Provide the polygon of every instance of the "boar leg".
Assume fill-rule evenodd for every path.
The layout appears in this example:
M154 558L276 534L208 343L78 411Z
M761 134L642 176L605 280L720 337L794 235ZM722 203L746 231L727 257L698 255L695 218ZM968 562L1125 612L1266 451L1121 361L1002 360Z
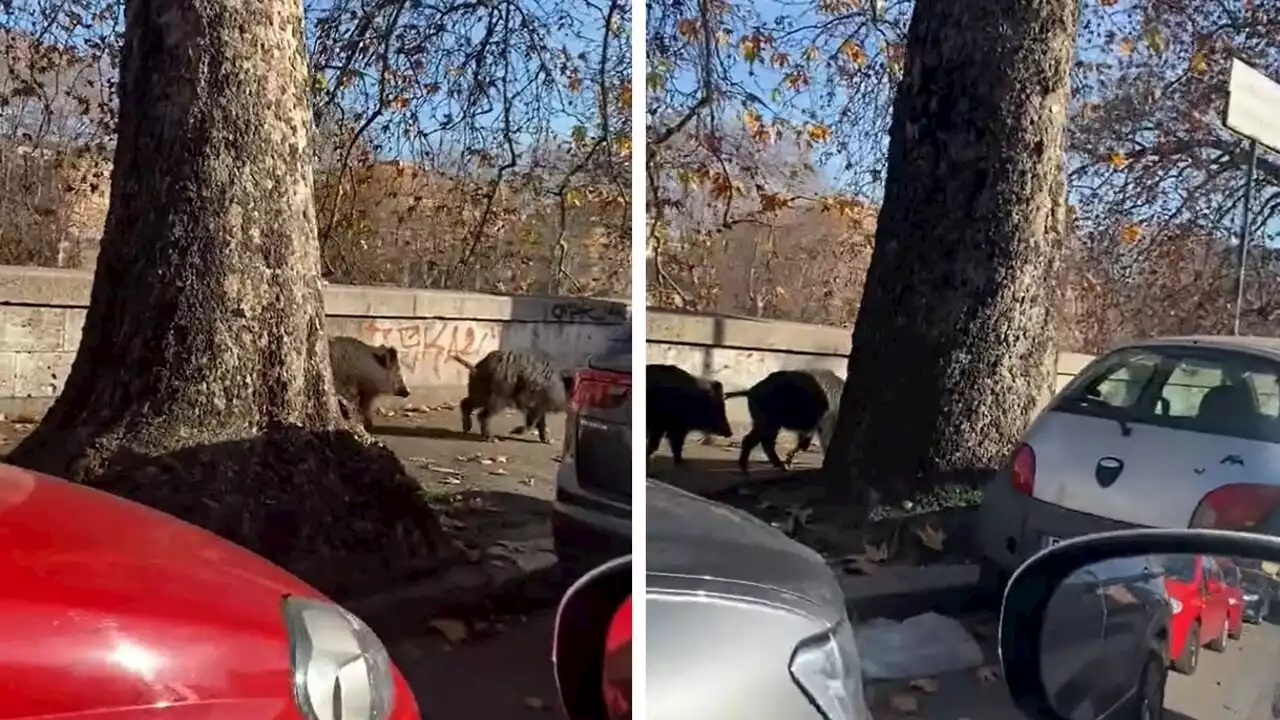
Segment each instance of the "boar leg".
M651 430L647 434L647 456L650 456L657 451L664 436L664 432Z
M477 413L477 417L481 434L487 442L494 442L496 439L491 430L491 422L492 416L496 414L500 408L494 402L490 401Z
M531 422L530 425L536 426L540 442L544 444L552 444L548 433L545 414L540 414L536 417L536 421Z
M461 401L459 405L461 416L461 425L463 433L470 433L472 429L472 420L471 415L474 409L471 398L468 396Z
M775 428L767 428L762 431L760 435L760 443L769 461L773 466L786 471L788 468L778 455L776 448L776 443L779 431Z
M687 434L687 430L681 428L667 430L667 441L672 453L673 461L678 464L683 462L683 449Z

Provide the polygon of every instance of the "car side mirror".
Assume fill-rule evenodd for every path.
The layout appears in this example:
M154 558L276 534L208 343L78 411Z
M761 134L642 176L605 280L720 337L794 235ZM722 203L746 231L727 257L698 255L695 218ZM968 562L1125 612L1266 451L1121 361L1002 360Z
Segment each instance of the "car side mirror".
M1196 670L1202 646L1207 652L1221 653L1237 643L1243 657L1272 658L1279 642L1270 634L1239 632L1228 617L1203 618L1184 596L1223 583L1218 580L1193 584L1195 559L1209 554L1280 563L1280 539L1248 533L1196 530L1133 530L1100 533L1068 540L1040 552L1015 571L1004 594L999 631L1000 660L1011 699L1024 715L1035 720L1063 720L1096 716L1096 709L1127 695L1124 717L1200 717L1199 707L1225 707L1231 702L1228 684L1166 694L1165 689ZM1126 611L1101 613L1079 587L1092 569L1117 560L1151 555L1163 557L1166 583L1144 584L1119 576L1114 584L1116 604ZM1269 706L1274 693L1280 698L1280 683L1265 679L1257 698ZM1104 653L1123 659L1097 672ZM1097 632L1080 633L1082 619L1109 640L1099 643ZM1190 632L1200 621L1218 623L1201 633Z
M556 615L552 649L554 671L561 705L568 720L631 720L631 560L629 555L609 561L586 574L573 584L562 599Z

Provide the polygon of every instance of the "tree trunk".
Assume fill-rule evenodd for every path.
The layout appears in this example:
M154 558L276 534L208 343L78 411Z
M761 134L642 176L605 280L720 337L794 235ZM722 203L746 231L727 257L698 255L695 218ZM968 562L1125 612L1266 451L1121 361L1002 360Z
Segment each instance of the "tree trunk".
M872 489L894 502L953 480L975 485L1008 455L1053 380L1053 313L1065 216L1064 135L1077 6L1076 0L917 0L909 31L904 75L895 101L886 182L873 256L856 322L838 426L824 466L837 491Z
M275 561L326 591L338 593L432 564L439 549L439 529L416 484L390 452L343 422L333 388L328 355L315 214L301 6L298 0L127 0L121 71L119 124L109 208L83 338L64 389L36 431L9 456L10 462L121 494L210 529Z

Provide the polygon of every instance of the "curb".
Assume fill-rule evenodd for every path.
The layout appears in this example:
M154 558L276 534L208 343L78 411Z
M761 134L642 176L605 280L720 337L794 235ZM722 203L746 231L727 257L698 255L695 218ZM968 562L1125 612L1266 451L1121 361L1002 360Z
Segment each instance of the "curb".
M963 614L986 608L990 604L985 593L980 592L978 567L974 565L934 565L921 567L886 567L874 575L840 577L839 583L844 594L847 611L856 623L877 617L900 620L931 611L946 615Z
M343 607L363 619L384 642L427 633L431 620L443 617L454 619L487 619L495 615L525 615L556 606L568 585L553 555L550 560L540 562L533 566L488 565L484 564L463 565L445 570L438 575L397 590L343 602Z

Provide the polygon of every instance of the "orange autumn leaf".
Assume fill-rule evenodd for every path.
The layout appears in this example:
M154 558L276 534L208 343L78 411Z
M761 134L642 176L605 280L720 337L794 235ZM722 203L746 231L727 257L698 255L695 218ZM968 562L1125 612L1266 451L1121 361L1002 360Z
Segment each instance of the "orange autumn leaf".
M840 47L840 53L846 57L856 66L861 67L866 64L868 58L865 51L857 42L850 38L845 41Z
M1135 48L1135 43L1133 39L1125 37L1121 39L1116 50L1123 56L1128 56L1132 54Z
M698 20L691 18L685 18L678 22L676 28L677 32L682 38L691 43L697 41L698 31Z
M1141 238L1142 230L1137 224L1131 223L1124 226L1121 231L1121 242L1127 245L1131 245L1135 243Z
M1197 52L1192 55L1189 62L1189 68L1192 73L1201 74L1207 70L1208 66L1207 60L1203 52Z
M830 139L830 130L827 126L820 124L811 124L806 129L806 133L810 140L814 142L824 142Z
M1128 157L1122 152L1115 151L1109 154L1107 160L1108 163L1113 169L1118 170L1124 169L1128 163Z

